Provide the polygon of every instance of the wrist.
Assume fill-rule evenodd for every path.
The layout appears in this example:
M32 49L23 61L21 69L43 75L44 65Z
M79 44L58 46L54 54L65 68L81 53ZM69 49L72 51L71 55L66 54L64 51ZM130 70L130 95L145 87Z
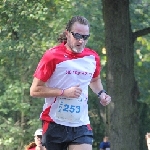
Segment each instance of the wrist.
M104 90L102 90L97 94L99 98L102 93L106 93L106 94L108 93Z
M64 89L61 89L61 92L59 96L62 96L64 93Z

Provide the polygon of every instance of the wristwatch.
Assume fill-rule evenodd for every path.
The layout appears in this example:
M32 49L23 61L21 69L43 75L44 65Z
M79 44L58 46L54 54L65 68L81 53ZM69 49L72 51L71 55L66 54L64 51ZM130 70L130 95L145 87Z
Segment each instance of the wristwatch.
M106 93L106 94L108 93L104 90L101 90L98 94L98 98L101 94L102 93Z

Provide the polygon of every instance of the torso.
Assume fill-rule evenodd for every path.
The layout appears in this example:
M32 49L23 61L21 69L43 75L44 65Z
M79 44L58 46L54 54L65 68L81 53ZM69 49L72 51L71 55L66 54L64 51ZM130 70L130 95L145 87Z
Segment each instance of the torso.
M52 97L48 98L45 99L45 103L43 108L43 112L41 115L42 119L47 119L46 113L49 117L49 120L51 120L57 123L68 126L79 126L85 124L89 124L88 109L87 100L88 102L88 85L89 85L92 78L98 76L99 72L100 66L98 61L100 61L98 55L93 51L89 49L85 49L82 53L78 54L70 53L72 52L67 52L65 48L61 45L60 47L54 48L51 50L47 51L45 55L46 55L45 59L50 58L50 62L46 63L51 66L46 69L51 71L48 72L49 76L50 77L42 75L41 77L38 76L39 72L43 72L43 70L37 69L37 72L35 73L35 77L40 78L41 78L46 81L46 86L55 88L66 89L72 86L79 85L82 89L82 97L79 99L83 101L76 104L75 105L73 98L71 103L70 99L68 104L67 100L68 101L67 99L62 105L62 101L57 98ZM59 112L61 105L62 106L61 110L65 115L63 116L69 116L70 120L66 120ZM72 122L71 115L76 116L76 120L80 120ZM78 113L80 110L80 118ZM41 61L45 61L44 59ZM79 108L84 108L82 109Z

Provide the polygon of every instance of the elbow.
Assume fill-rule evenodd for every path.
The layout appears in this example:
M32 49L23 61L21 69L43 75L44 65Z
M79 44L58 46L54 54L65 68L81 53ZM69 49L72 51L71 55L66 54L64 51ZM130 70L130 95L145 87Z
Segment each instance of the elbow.
M32 97L36 97L35 93L32 87L30 89L30 96Z

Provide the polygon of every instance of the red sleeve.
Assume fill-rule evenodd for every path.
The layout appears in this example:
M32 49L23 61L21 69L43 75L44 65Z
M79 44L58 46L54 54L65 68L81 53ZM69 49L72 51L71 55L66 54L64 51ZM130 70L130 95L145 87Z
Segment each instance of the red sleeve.
M101 66L100 62L100 58L97 54L95 57L96 63L96 68L94 74L93 73L93 78L98 77L98 75L100 75Z
M52 60L54 60L53 53L52 55L51 50L48 50L48 52L47 50L41 59L39 63L33 76L39 79L44 82L46 82L50 77L53 73L55 69L54 61Z

